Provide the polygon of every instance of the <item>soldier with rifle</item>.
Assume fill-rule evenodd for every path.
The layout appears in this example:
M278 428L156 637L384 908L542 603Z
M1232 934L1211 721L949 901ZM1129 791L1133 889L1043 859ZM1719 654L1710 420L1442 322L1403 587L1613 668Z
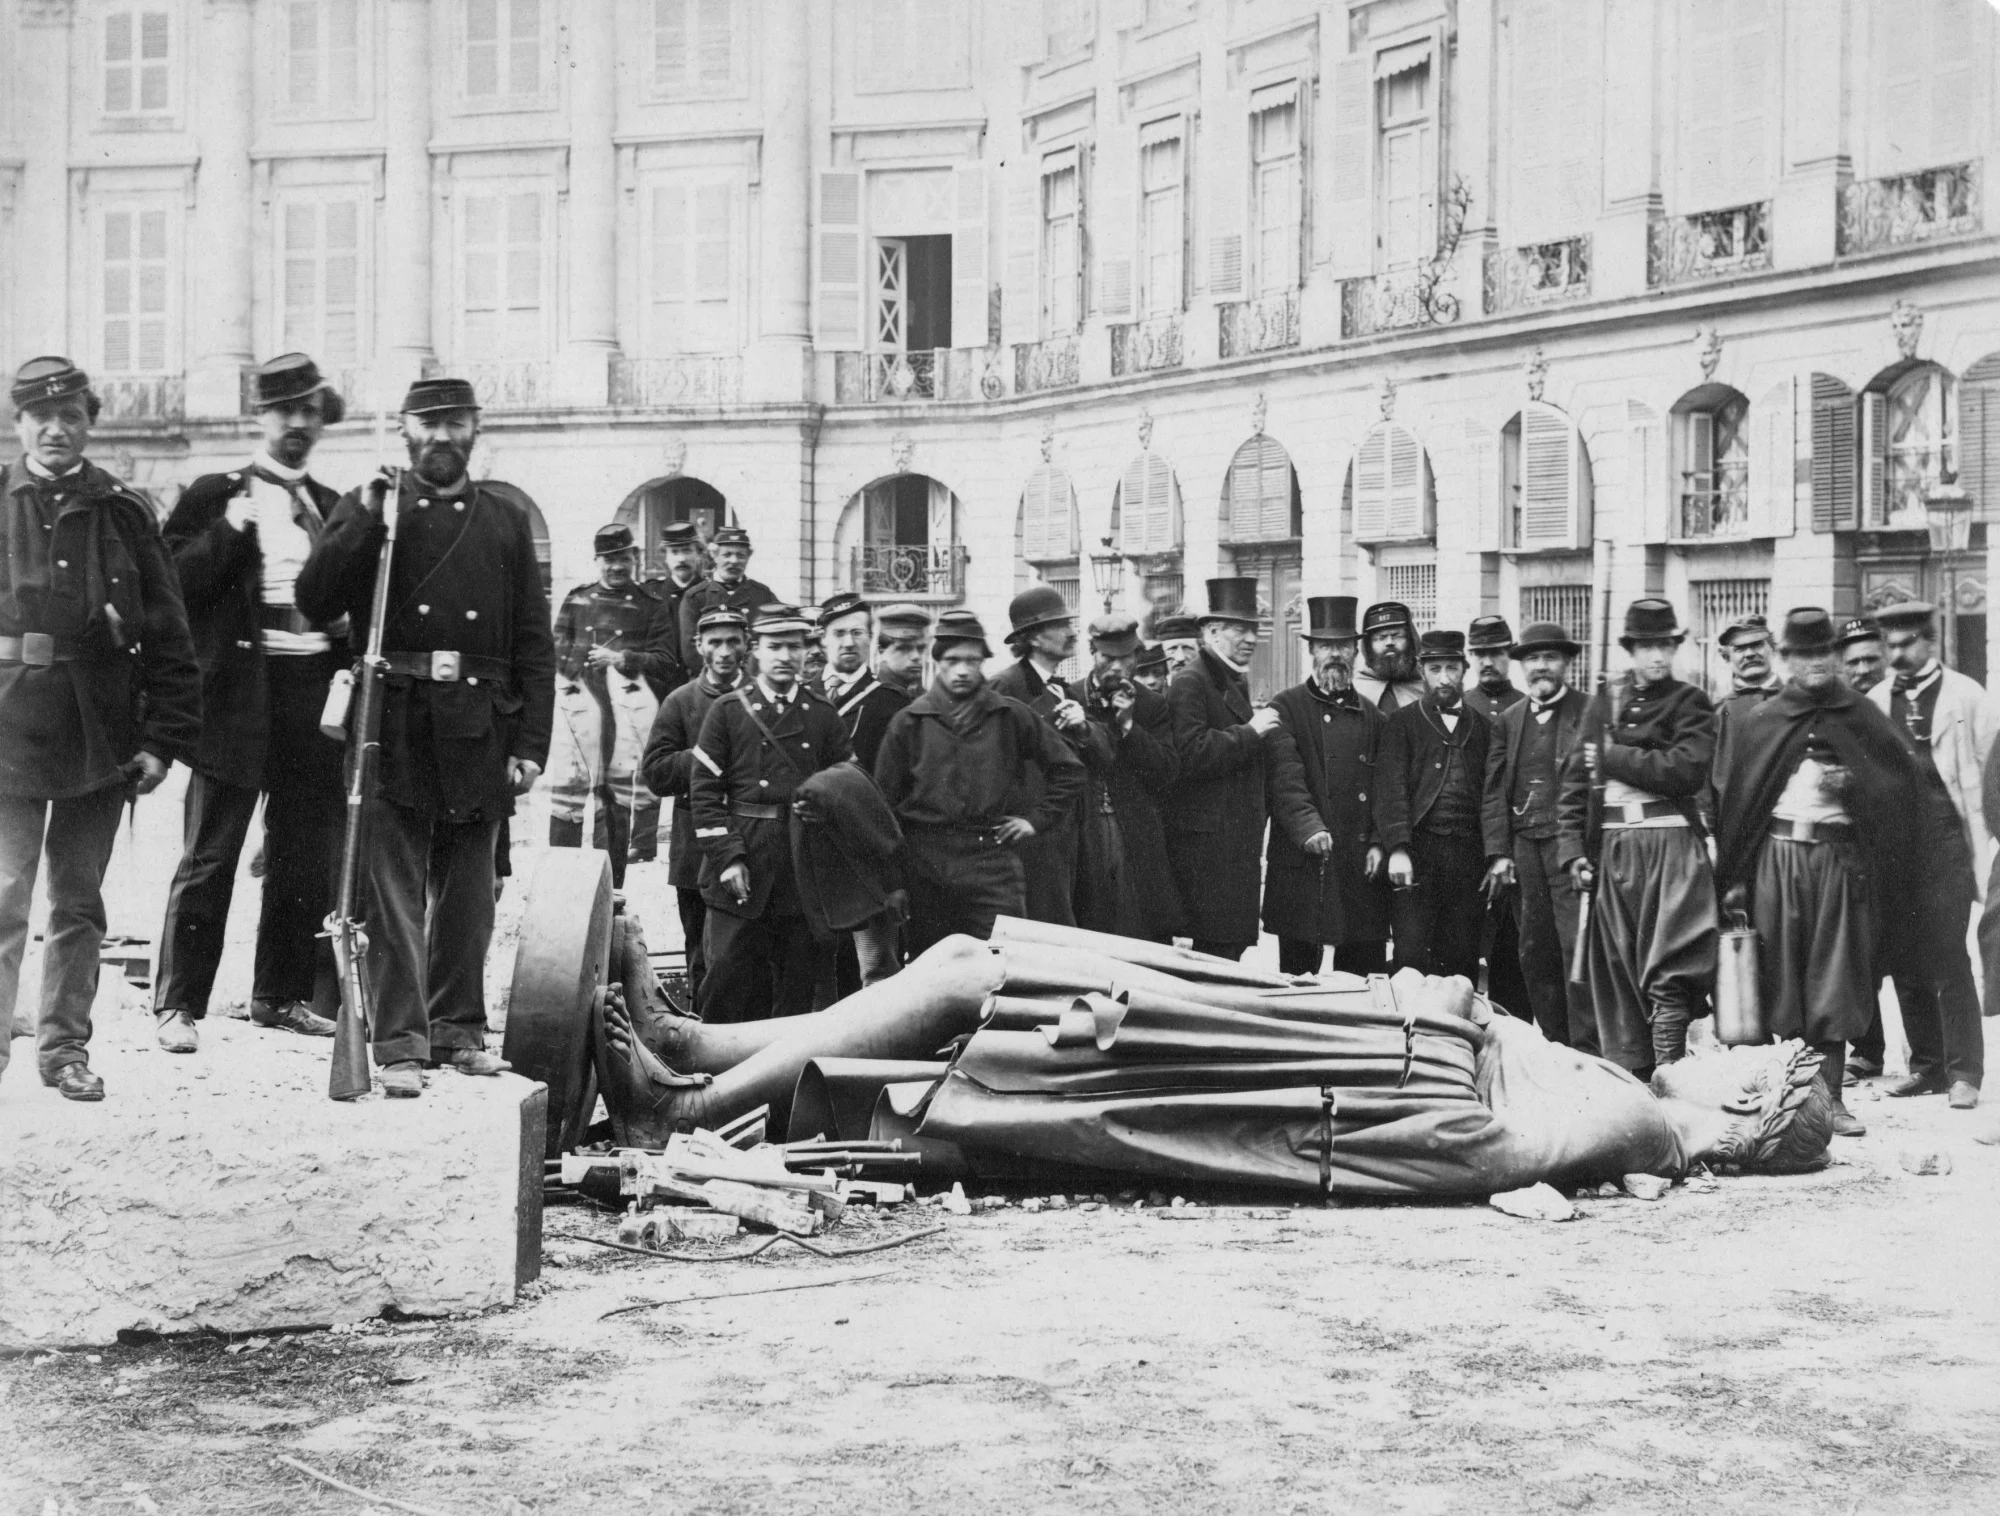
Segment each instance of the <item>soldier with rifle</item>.
M359 872L367 922L365 974L373 1015L369 1033L386 1094L408 1098L421 1094L426 1064L491 1075L507 1065L485 1049L484 967L494 921L496 845L501 825L541 773L550 749L555 653L529 519L512 487L471 479L467 466L479 434L479 406L469 382L441 377L412 383L402 405L402 433L412 467L385 471L342 500L297 579L296 599L302 613L322 623L346 614L372 645L355 722L357 755L379 719L379 773L360 798L366 858L355 860L360 840L351 824L343 870ZM354 1020L351 974L343 993L343 1032Z

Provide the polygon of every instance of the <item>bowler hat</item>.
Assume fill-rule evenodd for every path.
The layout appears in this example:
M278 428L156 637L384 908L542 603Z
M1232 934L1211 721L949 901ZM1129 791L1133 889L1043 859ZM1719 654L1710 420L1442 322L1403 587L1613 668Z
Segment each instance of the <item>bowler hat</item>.
M1842 623L1834 640L1836 647L1843 648L1858 642L1880 639L1880 628L1876 620L1870 617L1849 618Z
M697 637L712 630L732 629L747 630L748 619L740 609L726 606L718 606L703 613L698 619L696 626Z
M1795 608L1787 612L1781 632L1780 647L1785 654L1809 654L1830 652L1834 645L1835 628L1831 616L1823 607L1809 606Z
M1112 613L1093 618L1089 624L1088 633L1092 649L1112 657L1121 657L1138 652L1140 645L1138 623L1135 617L1120 613Z
M18 410L32 404L91 394L89 376L67 357L49 355L29 359L17 370L10 388L10 400Z
M479 411L479 407L472 384L463 378L440 377L415 380L408 388L401 409L406 414L425 414L462 410Z
M1352 596L1317 596L1307 598L1308 623L1302 634L1309 641L1348 641L1359 636L1355 621L1358 599Z
M1451 658L1464 662L1466 649L1466 636L1459 631L1446 629L1434 629L1421 634L1418 640L1417 657L1419 662Z
M1199 632L1195 617L1184 612L1178 611L1157 619L1154 626L1155 636L1162 642L1186 641L1191 642L1198 640Z
M827 628L834 622L858 613L866 614L869 610L868 603L861 594L851 591L834 594L820 606L817 619L820 628Z
M1049 584L1034 584L1016 595L1009 604L1010 637L1017 637L1046 625L1071 621L1072 614L1060 591Z
M991 648L986 636L985 630L976 613L961 608L943 611L936 620L932 648L933 656L941 657L948 647L965 642L977 643L985 656L991 656Z
M750 625L752 634L758 636L796 633L802 637L812 630L812 624L798 606L782 603L771 603L757 607L752 614Z
M1514 658L1521 659L1536 651L1557 650L1574 659L1581 651L1581 645L1571 638L1565 628L1557 623L1544 621L1529 624L1511 650Z
M1198 618L1198 622L1223 621L1256 625L1260 620L1258 609L1258 580L1247 577L1210 578L1206 582L1208 611Z
M1157 643L1141 645L1135 665L1135 672L1143 673L1164 672L1168 667L1168 661L1163 647Z
M1920 627L1933 624L1937 614L1935 606L1927 602L1913 600L1879 607L1876 613L1876 621L1883 629Z
M602 557L628 553L635 549L634 537L629 525L621 522L615 522L598 528L593 538L593 556Z
M876 621L882 631L906 637L920 636L930 628L932 618L922 607L908 603L894 603L880 609L876 614Z
M717 547L728 545L751 549L752 543L747 530L739 526L724 526L715 531L711 540L711 545Z
M1739 618L1724 629L1717 638L1718 646L1725 648L1733 647L1740 641L1770 640L1770 630L1766 616L1754 613Z
M1506 651L1512 647L1514 640L1512 632L1504 616L1495 614L1478 616L1469 625L1466 641L1467 651Z
M691 547L698 546L700 541L699 532L692 522L676 522L668 525L661 531L661 543L667 547Z
M304 353L293 352L278 356L258 366L254 372L255 388L254 408L260 410L301 400L317 393L323 395L322 415L327 424L337 424L345 415L344 401L318 369L313 359Z
M1414 619L1405 603L1385 601L1369 605L1363 617L1361 632L1364 638L1378 631L1400 627L1415 636Z
M1670 602L1658 597L1644 597L1630 603L1626 612L1620 643L1629 650L1631 644L1637 641L1683 641L1686 635Z

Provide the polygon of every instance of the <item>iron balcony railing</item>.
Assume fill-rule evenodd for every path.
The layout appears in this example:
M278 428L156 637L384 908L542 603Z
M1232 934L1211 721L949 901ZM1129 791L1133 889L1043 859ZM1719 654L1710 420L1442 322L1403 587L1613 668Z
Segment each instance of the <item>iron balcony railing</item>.
M1839 190L1835 250L1843 257L1977 232L1982 224L1981 163L1977 160L1845 184Z
M1484 307L1487 314L1588 299L1591 286L1591 238L1587 235L1487 252L1483 264Z
M968 549L957 543L945 545L863 545L853 548L850 584L862 594L919 599L957 599L963 596Z
M1076 333L1065 333L1034 343L1015 345L1015 388L1017 393L1025 394L1075 386L1080 379L1080 339Z
M1111 347L1111 372L1114 377L1180 367L1183 362L1183 315L1175 312L1139 322L1114 325L1109 328Z
M1219 355L1225 359L1299 346L1300 338L1298 290L1293 289L1250 300L1222 304L1218 308Z
M741 399L743 370L742 358L732 355L705 355L686 354L647 358L619 358L612 361L610 372L610 400L613 407L637 409L733 405Z
M1655 288L1766 270L1771 264L1770 239L1771 202L1764 201L1686 216L1655 218L1648 227L1648 284Z
M1750 527L1750 507L1746 469L1731 469L1711 475L1691 474L1684 476L1685 486L1680 497L1679 538L1695 540L1746 536Z

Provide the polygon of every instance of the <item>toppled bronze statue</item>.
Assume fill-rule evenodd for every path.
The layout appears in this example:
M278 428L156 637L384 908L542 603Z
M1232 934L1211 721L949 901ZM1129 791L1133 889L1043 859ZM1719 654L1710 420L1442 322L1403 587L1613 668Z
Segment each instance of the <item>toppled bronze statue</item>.
M655 988L635 926L623 942L624 996L604 1012L595 1042L599 1083L620 1145L658 1148L674 1130L716 1126L766 1105L774 1133L786 1132L802 1077L834 1060L849 1083L878 1067L883 1101L844 1102L884 1120L892 1105L921 1145L949 1144L976 1164L981 1155L1059 1163L1149 1178L1252 1184L1339 1195L1483 1196L1545 1182L1564 1187L1642 1173L1676 1176L1701 1163L1792 1173L1824 1164L1832 1112L1814 1054L1799 1043L1709 1051L1659 1071L1650 1088L1613 1064L1547 1042L1532 1024L1495 1012L1460 979L1331 975L1301 980L1151 943L1003 918L990 942L950 937L896 975L812 1016L715 1027L674 1013ZM912 1083L912 1060L938 1060Z

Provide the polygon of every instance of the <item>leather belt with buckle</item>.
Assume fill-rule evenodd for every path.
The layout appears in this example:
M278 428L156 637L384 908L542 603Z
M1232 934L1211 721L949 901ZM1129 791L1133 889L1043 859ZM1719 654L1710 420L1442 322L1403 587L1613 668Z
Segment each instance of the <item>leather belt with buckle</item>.
M1607 827L1635 826L1647 822L1671 817L1685 825L1685 818L1677 804L1666 801L1607 803L1602 822Z
M1851 828L1847 820L1817 820L1774 818L1770 827L1770 835L1775 838L1810 844L1830 842L1846 836Z
M731 802L730 810L733 815L750 819L775 820L781 819L785 809L780 805L743 802Z
M390 653L382 655L389 673L438 682L477 681L481 679L503 683L511 677L511 667L505 660L480 655L464 654L454 650L436 650L426 653Z
M30 632L15 636L0 636L0 662L12 662L28 666L49 667L59 662L74 660L77 655L74 645L65 641L60 642L50 633Z

